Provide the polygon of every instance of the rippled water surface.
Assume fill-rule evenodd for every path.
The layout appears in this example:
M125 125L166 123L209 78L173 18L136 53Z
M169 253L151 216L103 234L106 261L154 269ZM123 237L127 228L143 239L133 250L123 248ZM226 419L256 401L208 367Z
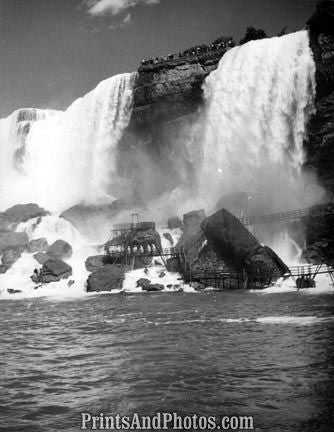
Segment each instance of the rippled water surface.
M302 293L286 293L266 295L244 292L210 292L201 294L103 295L68 301L57 301L45 298L0 302L1 368L0 404L1 431L80 431L80 412L130 415L135 412L145 415L161 412L176 412L184 415L196 413L200 415L253 415L257 431L332 431L334 424L333 404L334 398L334 295L313 295Z

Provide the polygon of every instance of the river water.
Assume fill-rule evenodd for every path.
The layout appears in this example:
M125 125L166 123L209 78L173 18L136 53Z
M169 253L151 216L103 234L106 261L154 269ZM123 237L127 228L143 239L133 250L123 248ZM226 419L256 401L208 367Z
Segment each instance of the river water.
M143 416L160 412L176 412L181 415L252 415L256 431L318 431L333 431L334 371L334 295L329 291L316 294L311 289L301 292L268 293L254 292L221 292L95 295L72 299L50 297L30 299L6 300L0 302L1 369L0 406L0 429L4 431L80 431L80 412L130 415L136 412Z

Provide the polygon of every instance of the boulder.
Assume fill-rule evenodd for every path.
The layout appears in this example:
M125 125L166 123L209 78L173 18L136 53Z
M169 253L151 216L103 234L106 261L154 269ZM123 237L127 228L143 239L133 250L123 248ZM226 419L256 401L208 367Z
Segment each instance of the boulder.
M143 292L144 291L151 292L159 292L164 290L164 285L160 284L149 284L148 286L142 287Z
M179 217L175 216L173 217L168 218L167 225L169 229L173 229L180 228L182 226L182 222Z
M87 205L79 204L72 207L68 209L61 213L60 217L65 219L78 229L86 231L92 228L92 220L96 225L96 221L98 221L98 225L107 221L121 211L127 208L127 204L122 200L116 200L110 204L96 205Z
M23 250L27 248L29 241L28 235L26 233L22 232L0 232L0 254L1 254L6 250L10 248L22 247Z
M150 285L151 283L152 282L148 279L144 278L141 278L137 281L136 286L138 287L142 287L140 288L144 289Z
M174 243L173 239L170 233L163 233L163 237L169 241L171 247L172 245L173 247Z
M48 255L45 253L39 252L34 255L33 256L36 261L41 264L43 264L52 257Z
M8 269L7 266L0 264L0 274L4 274Z
M60 259L52 258L45 261L40 272L39 278L39 282L44 283L48 283L58 281L62 279L66 279L72 275L72 267Z
M10 232L14 230L16 226L15 220L11 217L7 215L4 213L0 213L0 232Z
M70 244L63 240L57 240L50 246L49 247L46 252L49 256L56 258L63 259L67 259L71 257L73 252L72 248Z
M21 256L21 252L20 247L16 247L18 248L10 248L8 249L3 253L1 261L3 265L4 265L8 268L10 268Z
M124 277L125 279L125 266L108 264L103 267L96 270L89 275L87 282L87 292L92 292L109 291L122 288Z
M202 209L200 210L196 210L188 212L183 215L183 228L182 226L183 231L182 235L177 245L180 247L193 238L193 236L197 234L201 229L201 224L205 217L205 213Z
M106 257L105 255L99 255L95 256L91 256L86 259L85 264L87 271L92 272L93 272L98 269L103 267L105 265Z
M30 204L22 204L16 205L8 209L3 213L10 217L17 223L25 222L33 218L46 216L50 213L36 204L28 203Z
M236 217L226 210L222 209L206 219L202 222L201 227L208 241L208 246L228 265L233 269L238 271L244 269L259 270L263 272L273 269L277 270L282 275L288 271L288 267L283 262L270 248L261 246L257 240L239 221Z
M162 271L161 273L160 271L159 278L162 278L166 276L166 273Z
M9 294L15 294L23 292L21 290L8 288L7 291Z
M29 250L30 253L41 252L46 252L49 246L47 240L44 238L38 238L40 239L35 239L30 241L28 246Z
M199 230L201 222L205 219L205 212L202 208L201 210L196 210L188 212L183 215L183 228L184 232L190 231L194 231L196 232Z

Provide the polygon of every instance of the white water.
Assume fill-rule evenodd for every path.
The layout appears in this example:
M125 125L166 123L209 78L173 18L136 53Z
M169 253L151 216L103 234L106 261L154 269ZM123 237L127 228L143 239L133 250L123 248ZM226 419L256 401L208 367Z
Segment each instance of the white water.
M195 140L192 134L191 143L194 147L192 153L188 141L183 139L174 143L175 147L184 145L189 158L187 162L195 168L197 189L193 184L191 196L187 193L189 180L184 174L184 180L174 192L167 190L156 203L147 203L148 208L157 208L166 215L166 209L184 209L189 203L197 208L204 203L206 208L212 208L220 196L240 191L264 196L258 213L303 207L314 203L321 193L312 178L303 175L301 169L304 159L303 146L308 118L314 108L315 84L315 67L306 30L282 37L255 41L229 51L222 59L217 70L209 75L204 85L206 100L205 115L194 130L204 130ZM22 295L44 295L58 292L64 295L83 295L88 274L84 267L85 257L99 253L92 242L80 234L67 222L59 220L56 215L62 210L79 203L96 204L112 201L120 181L117 177L117 152L120 139L130 120L132 106L134 74L124 74L105 80L84 97L75 101L65 112L33 111L18 123L18 112L0 122L0 201L1 210L18 203L35 202L54 212L53 216L45 219L35 228L29 223L17 229L28 232L30 238L46 237L51 243L59 238L69 241L75 253L68 262L73 268L74 285L69 288L66 281L50 285L41 292L34 287L29 278L37 264L30 254L25 254L1 279L1 288L24 289ZM296 263L295 246L289 239L282 238L276 247L290 263ZM159 278L160 267L151 267L152 282L177 285L178 275L168 275L164 278ZM146 277L142 270L127 274L123 289L136 291L135 282L141 277ZM151 183L160 171L155 170Z
M221 196L238 191L261 194L264 202L262 211L284 210L308 205L315 200L314 191L300 171L304 161L303 142L306 135L306 128L309 116L314 111L315 83L315 66L306 30L281 37L253 41L231 50L223 56L218 68L206 79L204 88L207 100L205 143L203 147L203 161L199 178L207 180L199 185L200 193L214 203Z
M113 200L113 191L110 179L115 178L117 145L129 121L132 108L132 90L135 74L123 74L102 81L94 90L77 100L64 112L59 112L55 115L48 115L44 112L36 116L30 126L30 131L25 140L25 149L19 169L15 161L17 147L21 146L22 136L17 129L17 112L0 122L1 153L0 157L0 200L2 209L18 203L35 202L51 211L60 211L80 202L93 203L109 202Z

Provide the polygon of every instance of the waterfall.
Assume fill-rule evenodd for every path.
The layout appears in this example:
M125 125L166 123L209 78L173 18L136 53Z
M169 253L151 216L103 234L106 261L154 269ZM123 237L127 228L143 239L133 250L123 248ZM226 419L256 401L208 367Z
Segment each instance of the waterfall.
M202 163L199 173L199 185L200 195L207 198L213 205L219 197L235 192L246 192L250 195L261 194L266 204L264 211L284 210L310 204L314 198L310 192L310 186L301 171L304 160L303 141L307 132L306 128L309 117L314 108L315 88L315 68L307 31L302 31L285 36L254 41L232 49L224 55L219 64L218 69L209 75L204 84L206 107L204 122L205 129L202 150Z
M132 108L132 91L135 74L121 74L103 81L92 91L76 101L65 111L33 110L19 110L6 119L0 121L0 199L2 210L16 203L36 202L50 210L59 211L81 202L96 204L113 200L112 189L112 181L116 175L116 155L117 145L129 121Z

